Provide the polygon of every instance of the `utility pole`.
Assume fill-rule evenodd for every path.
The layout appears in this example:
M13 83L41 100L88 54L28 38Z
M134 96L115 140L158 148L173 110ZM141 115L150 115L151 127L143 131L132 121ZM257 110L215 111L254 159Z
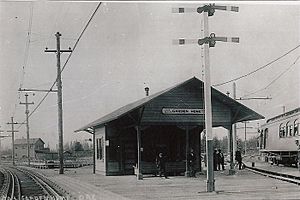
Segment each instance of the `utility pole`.
M29 114L28 105L32 105L34 104L33 102L29 103L28 102L28 95L26 92L25 97L25 103L20 102L21 105L25 105L26 109L25 111L26 117L26 127L27 143L27 154L28 162L28 166L30 166L30 144L29 139L30 141L29 128Z
M200 39L180 39L172 43L181 45L188 44L197 43L200 45L204 45L204 55L205 67L204 72L205 76L204 85L205 112L205 119L206 141L207 167L207 192L211 192L215 191L215 185L213 163L213 147L212 124L212 119L211 96L211 89L210 72L209 51L209 47L215 47L216 41L229 42L234 42L239 43L239 38L216 37L214 33L209 34L208 19L209 16L213 16L216 9L221 10L227 10L231 11L238 12L238 7L230 6L217 6L213 4L208 4L210 5L205 5L196 9L190 8L181 8L173 9L173 13L196 12L200 14L203 13L204 29L204 38Z
M61 34L58 32L54 35L56 36L57 46L56 50L48 50L48 48L46 48L45 52L49 52L56 53L57 59L57 77L56 82L57 82L58 108L58 124L59 144L59 174L63 174L64 172L64 167L63 148L63 117L62 98L62 89L61 70L61 66L60 59L61 53L66 52L71 52L73 51L69 48L68 50L61 50L60 47L60 38Z
M1 140L3 136L1 136L1 133L5 132L2 130L0 130L0 165L2 163L1 160L2 156L1 145ZM0 127L1 127L1 126L0 125Z
M7 132L11 132L12 134L12 162L14 166L15 164L15 154L14 149L15 151L14 142L14 133L19 131L15 130L14 129L14 125L18 124L20 123L14 122L14 120L12 116L11 118L11 122L6 123L9 124L11 124L11 131L7 131Z

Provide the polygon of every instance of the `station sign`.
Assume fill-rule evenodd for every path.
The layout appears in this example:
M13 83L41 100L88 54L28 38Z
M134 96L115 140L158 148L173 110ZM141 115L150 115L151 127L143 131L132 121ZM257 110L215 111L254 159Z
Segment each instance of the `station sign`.
M204 115L204 109L197 109L181 108L162 108L162 113L168 115Z

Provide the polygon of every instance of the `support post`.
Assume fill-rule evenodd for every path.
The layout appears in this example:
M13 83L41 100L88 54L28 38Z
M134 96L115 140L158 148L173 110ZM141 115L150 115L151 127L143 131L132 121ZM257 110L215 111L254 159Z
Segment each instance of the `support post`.
M56 36L57 46L56 50L48 50L48 48L46 48L45 52L52 52L56 53L57 59L57 80L56 78L57 85L57 91L58 101L57 99L58 107L58 125L59 145L59 152L58 150L59 156L59 174L63 174L64 172L64 166L63 147L63 117L62 98L62 87L61 72L61 68L60 57L61 53L66 52L72 52L72 51L69 47L69 50L61 50L60 47L60 38L61 34L58 32L54 35Z
M29 103L28 102L28 95L26 92L25 97L25 103L20 102L20 104L25 105L26 108L25 112L26 116L26 128L27 144L27 161L28 161L27 165L30 166L30 144L29 139L30 141L29 126L29 112L28 105L32 105L34 104L33 102Z
M199 131L199 169L201 173L202 171L202 158L201 153L202 149L201 138L201 131Z
M4 131L0 130L0 166L2 163L2 159L1 161L2 156L1 145L2 147L1 140L3 137L2 138L1 133Z
M233 137L232 135L233 139L233 160L235 160L235 156L237 149L237 143L236 139L237 129L236 124L233 124ZM233 99L236 99L236 84L234 81L233 86Z
M247 132L246 134L247 126L246 128L247 123L245 120L244 125L244 130L245 128L244 132L245 130L244 135L244 153L246 156L247 152L247 137L246 136Z
M235 174L234 165L234 161L233 157L234 159L233 152L233 129L231 124L229 127L229 145L228 149L229 147L230 157L230 164L229 175L233 175Z
M190 176L189 166L188 162L189 148L189 128L187 125L185 131L186 129L186 167L185 176L188 177Z
M63 154L63 126L62 107L62 86L61 77L60 58L60 53L61 55L60 48L60 37L61 35L58 31L55 35L57 40L57 76L58 102L58 123L59 141L59 174L63 174L64 172L64 161Z
M11 117L11 122L6 123L9 124L11 124L11 131L7 131L7 132L11 132L12 134L12 164L15 165L15 153L14 149L15 151L14 142L14 133L19 131L15 130L14 129L14 125L19 123L15 122L14 121L13 117Z
M138 171L136 175L137 175L137 180L142 180L143 178L143 176L141 170L141 134L140 125L138 125L137 127L136 125L137 137L137 146L138 150L137 148L138 152L138 161L137 165Z
M94 127L92 133L93 131L93 174L96 174L96 154L95 156L96 152L96 147L95 134L95 130Z
M212 118L211 97L211 88L210 73L209 52L209 44L207 43L205 44L204 45L204 53L205 67L204 71L205 75L204 87L205 107L205 121L206 137L206 141L207 163L207 192L211 192L215 191L215 182L214 178L213 161L213 147L212 140L213 142L212 131ZM203 12L204 30L204 37L209 37L208 16L208 12Z

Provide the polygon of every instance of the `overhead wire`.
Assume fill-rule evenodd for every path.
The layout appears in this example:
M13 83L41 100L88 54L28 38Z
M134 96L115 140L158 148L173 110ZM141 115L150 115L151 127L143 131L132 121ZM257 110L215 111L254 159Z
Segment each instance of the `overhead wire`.
M99 2L99 3L91 16L81 33L75 43L73 47L72 51L68 56L61 70L61 74L62 73L70 59L73 54L73 53L77 46L84 33L88 27L90 23L94 17L99 8L102 3L103 2ZM37 105L29 115L28 117L31 117L33 114L40 106L47 97L48 96L50 92L53 88L57 81L57 79L55 79L54 83L52 85L49 90L42 99L41 99ZM26 120L24 120L24 122L20 124L20 125L17 129L21 127Z
M213 86L215 87L227 84L231 82L236 81L240 79L244 78L257 72L269 66L282 58L286 56L300 47L300 44L298 45L284 54L277 58L262 66L248 73L238 77L222 83L214 84Z
M21 73L19 88L22 88L24 83L25 75L25 70L27 67L28 59L30 51L31 37L32 28L33 18L33 2L30 2L30 11L28 27L26 39L25 50L23 63L22 68L22 75ZM15 104L15 106L12 115L14 118L18 103L17 102L19 99L20 101L20 93L19 91L16 99Z
M264 87L260 89L245 95L242 97L247 97L251 95L255 94L266 89L272 85L273 84L287 72L296 64L300 57L299 55L292 64L277 76L267 85Z

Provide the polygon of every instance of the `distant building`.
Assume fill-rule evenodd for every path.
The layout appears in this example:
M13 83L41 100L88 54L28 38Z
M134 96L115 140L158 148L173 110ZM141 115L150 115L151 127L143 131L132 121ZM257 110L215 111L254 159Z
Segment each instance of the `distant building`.
M23 138L21 139L16 139L15 142L15 158L18 159L23 159L27 158L27 139ZM45 150L47 150L47 149L44 148L44 141L40 138L31 138L29 139L30 151L30 158L36 158L36 151ZM49 151L49 148L48 150Z

